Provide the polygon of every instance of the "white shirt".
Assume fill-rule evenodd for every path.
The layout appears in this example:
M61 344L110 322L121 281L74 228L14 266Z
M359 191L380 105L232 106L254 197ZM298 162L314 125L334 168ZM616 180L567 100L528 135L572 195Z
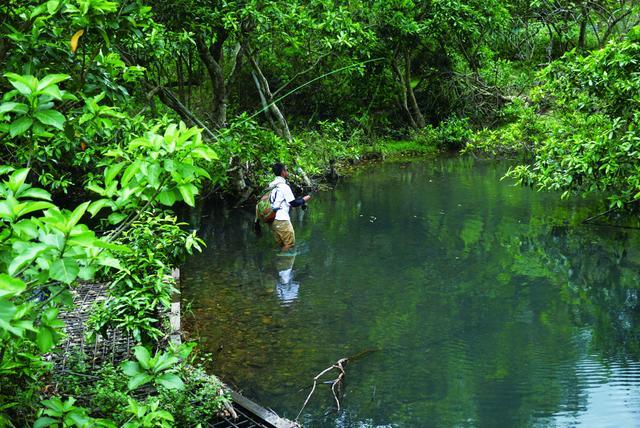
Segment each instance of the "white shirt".
M277 209L276 213L275 220L290 220L289 212L290 208L290 204L295 198L291 189L283 177L277 177L268 185L271 187L276 187L271 191L270 200L273 209Z

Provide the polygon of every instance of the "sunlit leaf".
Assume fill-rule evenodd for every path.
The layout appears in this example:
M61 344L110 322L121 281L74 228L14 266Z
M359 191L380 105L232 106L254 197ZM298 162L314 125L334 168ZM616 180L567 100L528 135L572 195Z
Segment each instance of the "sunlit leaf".
M84 33L84 29L79 29L81 30L76 31L70 40L71 50L72 53L75 53L78 47L79 40L80 38Z

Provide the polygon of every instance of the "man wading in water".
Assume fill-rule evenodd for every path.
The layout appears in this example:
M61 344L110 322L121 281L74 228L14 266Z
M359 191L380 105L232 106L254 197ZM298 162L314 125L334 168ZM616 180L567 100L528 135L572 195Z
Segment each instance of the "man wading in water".
M300 198L295 198L291 189L285 180L289 175L286 166L279 162L276 162L271 169L276 177L269 185L272 190L269 198L271 203L272 208L276 211L275 219L271 225L271 229L276 242L282 249L282 254L289 251L295 246L295 233L289 217L289 211L291 207L303 206L310 198L309 194Z

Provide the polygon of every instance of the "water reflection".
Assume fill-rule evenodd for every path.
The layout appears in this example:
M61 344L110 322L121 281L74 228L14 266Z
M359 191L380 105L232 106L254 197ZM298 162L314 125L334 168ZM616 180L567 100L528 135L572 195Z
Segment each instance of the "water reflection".
M193 302L194 318L185 320L189 329L202 337L204 348L216 353L214 370L256 399L286 416L295 417L306 397L311 377L340 358L373 348L380 350L349 366L342 412L335 414L331 395L320 389L302 415L307 426L537 426L556 425L619 426L640 425L640 233L630 230L582 226L581 220L597 212L591 200L560 201L557 195L536 193L499 180L506 168L462 159L405 166L389 165L366 171L333 191L319 195L305 217L293 219L298 239L307 243L307 251L292 259L279 257L269 234L257 239L251 231L252 212L237 211L206 212L214 221L204 221L201 231L209 246L205 253L192 258L184 267L183 298Z
M298 297L298 295L300 284L294 280L295 274L293 268L296 256L289 256L279 255L276 258L276 267L278 275L278 278L276 282L276 292L278 297L282 303L282 306L290 306Z

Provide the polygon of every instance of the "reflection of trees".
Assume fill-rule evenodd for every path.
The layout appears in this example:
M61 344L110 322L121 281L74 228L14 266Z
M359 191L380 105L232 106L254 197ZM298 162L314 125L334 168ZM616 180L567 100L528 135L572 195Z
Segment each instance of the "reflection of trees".
M548 233L542 233L535 237L521 238L522 244L518 250L527 257L536 259L538 263L559 274L566 280L561 283L561 294L564 303L569 305L575 324L590 327L592 331L594 351L608 357L640 359L639 341L640 337L640 303L638 299L640 260L632 248L639 249L638 232L617 231L580 227L578 228L551 228ZM606 239L598 239L596 232L609 235ZM535 250L543 247L543 252Z

